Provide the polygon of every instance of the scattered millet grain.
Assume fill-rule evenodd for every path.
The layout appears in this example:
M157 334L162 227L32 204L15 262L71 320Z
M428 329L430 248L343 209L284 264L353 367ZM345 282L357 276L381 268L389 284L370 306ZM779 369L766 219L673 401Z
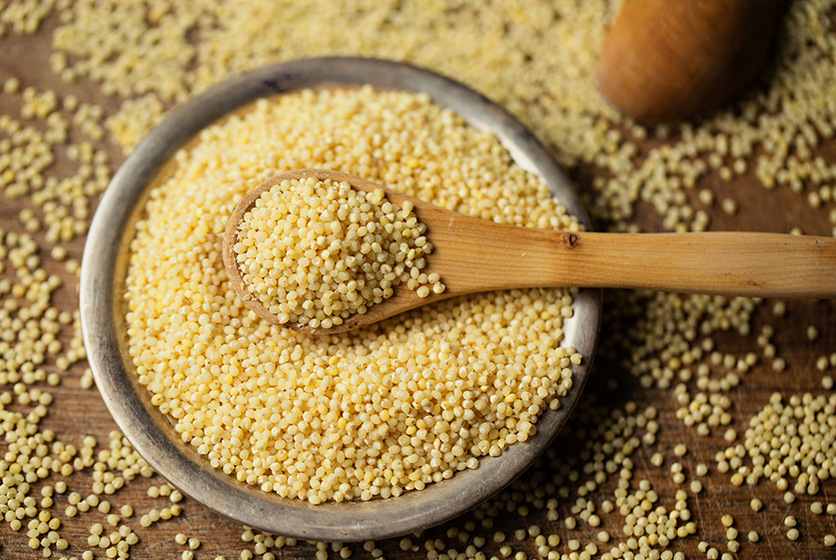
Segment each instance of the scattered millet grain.
M392 13L384 2L362 15L396 30L399 16L410 20L406 33L367 33L346 39L344 34L297 33L288 41L288 29L345 28L339 23L361 16L345 9L287 11L281 22L266 17L257 3L241 2L231 14L221 3L207 2L193 6L201 41L195 46L187 44L189 29L156 5L141 3L149 12L123 9L92 11L88 2L59 2L58 27L54 39L53 70L68 82L89 75L106 95L141 96L142 103L124 104L119 122L109 120L108 129L118 141L135 142L158 120L165 108L160 99L180 101L226 76L263 63L263 54L238 34L261 20L267 28L258 44L277 59L345 49L367 53L403 53L413 61L461 77L504 104L539 131L565 164L594 161L614 177L601 182L593 213L626 230L636 200L648 200L660 214L670 213L670 228L701 228L702 220L687 221L686 205L671 213L681 195L705 173L700 157L715 151L723 156L710 167L727 176L729 167L737 173L738 161L746 161L767 188L783 185L809 198L813 189L819 189L821 202L827 199L818 185L832 176L831 164L814 156L817 142L832 135L831 110L820 92L833 90L831 26L824 14L833 4L818 2L795 3L788 10L786 36L795 38L776 57L776 78L767 95L753 96L739 105L740 118L725 115L699 123L648 128L624 122L625 135L613 135L612 116L593 93L590 76L577 66L592 60L603 28L615 8L590 2L571 10L561 5L491 4L483 9L500 23L509 22L507 35L485 32L485 20L468 11L422 13L421 5L403 1ZM731 304L718 304L693 313L658 338L646 336L647 350L638 338L637 363L646 363L654 356L649 347L667 355L689 355L691 348L681 348L678 341L728 323L732 329L746 328L745 310L732 310ZM9 10L0 33L33 33L54 3L43 2L29 12ZM648 313L701 306L703 299L697 297L664 297L646 306ZM667 137L671 144L652 150L645 162L634 159L632 141L646 138ZM681 374L664 366L642 372L659 386ZM647 556L653 545L636 538L617 553ZM530 73L528 65L514 63L515 57L529 58L544 71ZM95 131L96 111L82 110L89 131ZM81 105L75 96L65 97L62 107L73 112ZM37 118L36 104L45 96L33 91L27 100ZM481 72L472 61L490 59L492 72ZM403 48L402 38L420 45L435 45L440 48ZM544 98L545 91L566 92L533 104L525 100ZM3 185L10 197L21 189L18 183ZM109 58L101 59L102 45L114 49ZM697 424L709 436L708 416ZM4 83L17 82L8 92L15 93L22 87L14 77ZM516 40L515 28L531 40ZM708 392L708 374L698 380ZM474 51L451 48L472 43ZM207 34L206 21L219 21ZM146 42L158 26L163 32ZM593 120L603 126L590 127L583 124ZM60 138L60 126L48 131ZM86 550L81 556L88 560L94 553ZM59 188L47 187L44 192L57 193ZM564 68L573 72L568 80ZM54 228L62 233L72 228Z
M820 501L815 501L811 503L810 508L811 512L817 515L819 515L823 513L823 509L822 504Z
M19 90L20 84L19 80L15 77L7 78L3 84L3 93L8 94L16 94Z
M770 398L770 402L756 415L751 418L742 445L726 448L725 456L741 461L752 453L765 453L769 459L767 463L759 461L757 465L745 466L749 483L754 485L762 476L771 479L783 494L784 503L794 503L797 494L816 494L821 482L831 476L830 469L836 457L836 450L822 443L829 437L819 431L818 426L836 422L836 395L813 395L809 393L790 396L785 403L784 396L776 393ZM787 444L789 434L797 434L800 443L797 451ZM796 481L791 489L790 478ZM755 502L753 498L752 508L757 511Z
M703 189L699 191L698 196L699 200L703 205L707 206L711 206L714 201L714 196L711 190L707 189Z
M734 215L738 212L738 207L737 202L730 198L727 198L722 201L721 205L722 211L729 215Z

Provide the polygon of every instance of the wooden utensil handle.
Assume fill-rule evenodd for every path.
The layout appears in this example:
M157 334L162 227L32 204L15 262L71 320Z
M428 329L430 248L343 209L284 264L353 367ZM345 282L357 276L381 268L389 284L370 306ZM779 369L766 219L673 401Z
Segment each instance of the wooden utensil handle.
M436 239L437 250L429 260L430 267L445 271L444 281L451 295L483 290L534 287L602 287L753 297L795 297L828 298L836 296L836 239L782 234L734 232L633 234L586 232L573 233L548 231L493 224L485 228L485 222L457 214L446 223L436 223L429 238Z
M560 268L554 271L559 285L645 289L663 291L757 297L798 297L827 298L836 296L836 239L778 234L736 232L637 234L592 233L560 234L561 243L552 251Z

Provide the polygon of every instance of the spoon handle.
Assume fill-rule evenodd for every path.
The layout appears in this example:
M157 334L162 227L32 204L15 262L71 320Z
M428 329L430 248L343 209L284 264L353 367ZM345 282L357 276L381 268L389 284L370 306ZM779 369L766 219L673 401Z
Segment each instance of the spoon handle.
M508 289L530 287L603 287L750 297L796 297L827 298L836 296L836 239L782 234L735 232L629 234L588 232L568 233L490 224L487 228L471 218L461 217L450 222L449 228L437 227L431 230L438 239L434 242L437 249L430 260L431 266L445 271L443 279L451 295L491 289Z
M566 270L556 273L564 277L557 283L579 286L628 288L703 294L756 297L798 297L827 298L836 296L836 239L778 234L737 232L711 232L705 233L618 234L586 233L560 236L565 241L554 252Z

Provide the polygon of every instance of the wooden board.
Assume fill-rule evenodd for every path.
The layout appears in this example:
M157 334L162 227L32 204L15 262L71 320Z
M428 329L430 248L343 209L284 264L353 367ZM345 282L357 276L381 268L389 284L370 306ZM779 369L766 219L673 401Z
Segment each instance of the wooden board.
M612 309L625 307L626 293L608 292L602 345L585 398L574 414L578 418L552 446L559 464L571 465L590 433L583 423L599 405L610 411L623 408L632 400L641 409L651 406L657 408L659 429L655 444L642 444L630 455L634 465L631 492L646 478L667 510L673 510L677 489L689 491L688 506L698 533L673 542L668 549L685 552L690 559L706 556L697 548L702 540L722 553L728 551L722 515L733 515L741 544L738 558L832 558L834 553L823 545L824 534L836 534L836 517L810 513L811 502L836 503L836 481L823 481L816 496L800 496L791 504L784 503L783 492L765 478L753 486L732 484L732 472L720 473L714 456L731 445L724 438L725 428L735 428L739 445L750 420L766 405L774 392L789 396L807 393L831 396L821 385L822 373L816 369L817 358L836 352L836 306L827 301L792 301L780 322L771 313L773 302L765 302L754 311L751 336L742 336L732 331L715 335L718 352L741 358L752 352L759 358L756 365L740 376L741 384L728 393L732 423L703 437L677 417L678 404L672 389L647 388L621 364L619 341L632 335L635 317L616 317ZM256 550L255 543L242 540L243 528L186 498L182 503L182 516L144 528L139 521L141 514L170 505L166 498L150 498L148 488L165 482L157 476L132 481L109 498L114 507L130 503L136 513L125 521L140 538L130 551L132 558L179 558L186 547L174 541L178 533L201 539L196 558L239 558L242 550ZM801 223L808 234L831 235L826 211L812 211L803 198L784 189L766 195L754 177L743 177L728 186L710 175L700 186L713 190L719 199L732 192L741 209L735 217L724 214L716 205L711 209L712 229L784 232ZM509 499L521 506L526 500L526 486L517 486L501 500L493 529L477 528L469 532L487 538L482 549L487 556L500 555L500 546L491 540L495 530L504 530L515 554L523 550L529 558L539 557L533 536L517 542L512 533L537 524L545 535L557 533L562 541L554 550L570 554L569 541L577 538L583 546L595 542L601 552L626 538L623 533L624 518L615 512L601 516L602 524L597 528L581 523L572 531L564 524L579 496L574 494L560 500L558 521L549 520L544 512L531 505L527 517L504 509ZM91 81L65 84L49 70L50 31L56 23L54 16L33 36L10 35L0 40L0 82L15 75L23 85L75 94L83 101L100 104L109 115L118 109L119 99L104 97ZM54 431L59 440L81 447L84 436L95 435L101 449L107 448L108 434L116 428L95 389L81 389L80 381L86 366L83 360L61 374L61 385L48 389L55 399L41 425ZM87 497L94 481L92 468L68 477L69 492L54 497L53 515L61 519L60 533L71 545L64 554L82 557L92 523L105 523L105 515L94 511L71 518L64 516L70 490ZM468 515L412 539L413 547L403 550L398 539L377 543L389 559L424 558L424 541L431 536L462 553L470 540L462 544L454 533L476 517ZM63 311L77 308L77 278L47 256L48 244L42 231L32 235L42 247L46 270L62 277L64 284L54 296L54 305ZM0 557L8 559L41 558L43 550L28 547L27 526L15 533L7 523L0 523ZM0 195L0 226L6 231L24 232L18 217L22 209L34 207L29 196L13 199ZM783 374L774 371L757 343L757 335L764 324L777 324L773 342L788 364ZM286 560L315 558L317 547L306 542L270 550ZM0 114L19 115L21 97L0 94ZM598 502L614 499L615 477L611 478L588 496ZM49 173L60 177L74 173L74 165L62 151ZM659 229L659 217L640 206L638 220L646 230ZM591 194L594 170L583 168L572 172L583 189ZM788 540L783 522L787 514L795 516L801 536L796 542ZM114 171L123 158L119 149L104 141L94 143L110 154ZM81 259L84 236L64 244L70 258ZM687 480L682 486L673 481L671 464L681 462ZM821 149L821 156L836 162L836 145L832 141ZM354 558L372 558L370 553L357 544L351 546ZM703 491L693 496L688 486L693 479L702 481ZM672 450L679 442L687 445L688 453L679 459ZM805 333L810 324L818 328L819 337L809 341ZM761 541L753 545L747 542L748 531L758 531ZM609 546L597 541L601 529L610 532ZM756 514L749 506L755 496L765 507ZM64 327L59 338L66 344L70 340L72 328ZM654 466L650 458L657 452L665 457L661 467ZM704 478L695 474L699 463L709 466ZM48 372L58 371L53 359L44 366ZM550 475L561 471L551 467L537 470ZM8 451L8 443L0 441L0 455ZM40 499L38 482L30 494ZM11 276L8 261L1 279ZM47 481L52 484L63 477L53 474ZM0 393L12 390L12 385L0 386ZM97 550L95 558L105 558L104 549ZM75 129L71 136L75 142L82 137ZM696 394L693 380L688 388Z

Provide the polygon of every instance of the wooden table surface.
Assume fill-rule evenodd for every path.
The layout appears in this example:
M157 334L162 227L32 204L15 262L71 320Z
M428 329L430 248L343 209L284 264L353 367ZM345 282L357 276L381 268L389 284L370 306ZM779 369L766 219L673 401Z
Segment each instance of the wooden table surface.
M552 446L562 462L569 465L591 431L583 426L597 406L617 410L633 400L640 410L651 405L657 409L659 429L655 443L640 445L633 454L633 492L641 479L649 480L669 512L674 507L676 490L685 489L697 534L673 541L668 550L685 552L688 559L707 556L697 548L703 540L722 554L728 551L722 515L732 514L740 543L739 558L834 558L836 550L823 546L823 535L836 533L836 517L811 513L811 502L836 503L836 481L824 480L815 496L800 495L789 505L775 484L764 478L753 486L732 484L732 472L720 473L714 456L729 447L723 429L713 428L709 436L699 436L695 427L686 427L676 414L679 407L673 389L646 388L624 367L619 343L631 335L632 318L613 315L612 308L624 309L625 293L607 292L602 346L584 395L571 424ZM836 352L836 306L828 301L787 301L785 317L779 319L772 315L773 300L755 306L748 337L731 331L714 335L719 352L741 358L752 352L759 357L755 366L740 376L741 384L729 392L731 421L741 443L750 419L767 404L772 394L779 391L786 401L792 394L832 395L821 386L824 373L816 369L817 358ZM158 476L133 480L108 498L114 506L132 504L135 516L123 520L140 538L130 549L131 558L179 558L188 547L174 541L178 533L201 539L195 558L240 558L243 550L256 551L255 543L242 540L242 527L185 498L180 516L142 528L140 514L167 505L167 498L150 498L148 488L165 482ZM764 197L763 187L752 177L743 177L721 187L733 193L742 211L731 217L713 206L711 229L785 232L801 224L806 234L831 235L827 212L832 203L813 211L802 197L781 188ZM12 34L0 39L0 83L15 75L23 85L75 94L83 101L100 104L108 115L118 110L119 100L104 96L91 81L65 83L49 71L50 31L57 22L48 19L39 33L29 36ZM40 426L54 431L58 440L81 447L84 435L96 436L100 449L107 447L108 434L116 428L95 388L83 389L80 382L87 364L83 359L61 374L60 385L47 388L55 398ZM603 528L611 534L610 545L627 539L622 532L625 519L616 512L601 516L602 524L597 529L581 523L572 531L564 524L578 495L560 499L558 521L548 520L544 510L533 507L525 518L515 511L499 510L493 530L478 527L470 532L487 537L482 549L488 558L499 554L499 546L491 540L496 529L506 533L515 553L523 550L530 559L539 557L533 536L517 542L514 531L538 524L545 535L557 533L563 542L554 548L561 554L570 554L569 541L596 542L601 552L610 548L596 539ZM71 490L86 496L92 492L93 472L89 467L66 478L68 493L55 496L51 514L61 520L59 532L71 545L65 552L53 550L53 557L83 555L92 523L104 523L104 514L92 511L69 519L64 513ZM447 549L465 550L451 528L463 529L473 516L469 514L411 540L417 547L402 550L398 539L376 543L389 559L426 557L424 542L428 536L443 540ZM43 231L32 234L39 244L45 268L65 281L54 297L54 305L61 310L76 310L78 281L61 263L47 258L50 246ZM7 523L0 523L0 559L42 558L42 549L29 549L26 525L15 533ZM0 225L6 232L24 232L18 216L23 208L35 208L30 195L12 199L0 192ZM766 324L775 326L773 342L788 365L783 374L774 371L757 343L757 335ZM317 546L303 542L270 550L279 558L314 558ZM0 95L0 114L19 115L21 95ZM62 153L48 173L59 177L73 174L76 164ZM639 207L639 222L648 230L659 229L659 218L645 207ZM123 157L120 150L105 139L94 144L110 154L114 171ZM588 495L598 501L614 499L614 479ZM572 173L582 188L591 193L593 171L579 168ZM71 259L81 259L84 235L64 244ZM795 517L801 538L790 542L783 521L788 514ZM673 481L670 466L681 461L687 481L682 486ZM836 162L836 144L831 141L819 150L824 159ZM362 545L353 544L352 558L372 558ZM709 175L703 186L720 194L717 178ZM675 444L686 443L688 453L680 459L674 455ZM699 479L704 490L693 496L688 484ZM756 513L749 506L755 496L763 502L763 509ZM661 467L653 466L651 458L656 452L665 456ZM750 531L758 531L761 540L751 545L746 538ZM817 327L819 336L810 341L806 333L809 325ZM71 328L63 328L59 338L66 343L71 339ZM699 478L695 467L704 462L709 473ZM9 261L0 279L14 277ZM526 488L518 486L519 496L509 496L523 503ZM52 359L45 364L47 372L59 371ZM53 473L45 482L53 484L64 477ZM39 481L30 492L40 503ZM0 393L12 391L12 384L0 386ZM95 558L106 558L104 549L97 549ZM0 457L9 446L0 440ZM554 466L539 469L553 474ZM340 554L329 550L330 558Z

